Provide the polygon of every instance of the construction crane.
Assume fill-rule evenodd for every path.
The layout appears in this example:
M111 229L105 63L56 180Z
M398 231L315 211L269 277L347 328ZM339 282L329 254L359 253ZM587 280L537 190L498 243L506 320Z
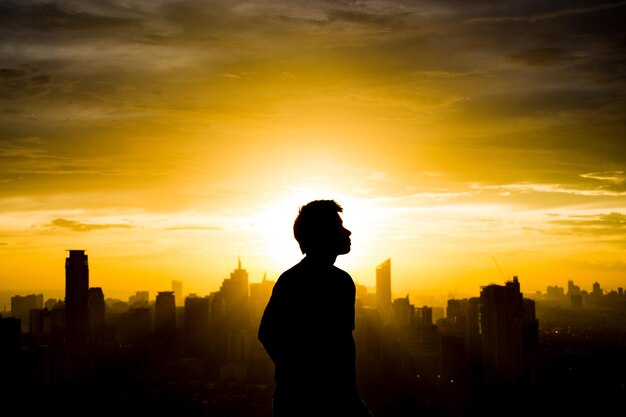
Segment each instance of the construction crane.
M491 257L496 266L504 279L506 281L507 279L505 275L497 261L493 255L492 257Z

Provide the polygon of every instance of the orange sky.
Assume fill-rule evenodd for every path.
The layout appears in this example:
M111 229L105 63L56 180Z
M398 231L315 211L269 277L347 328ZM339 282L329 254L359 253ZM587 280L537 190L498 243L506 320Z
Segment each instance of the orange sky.
M299 205L318 198L335 198L345 207L344 222L353 232L353 252L337 261L359 282L373 287L376 265L391 256L394 295L475 296L483 285L504 280L491 258L495 256L506 276L519 275L523 292L533 292L572 279L588 291L596 280L607 290L626 285L626 186L624 2L495 2L386 1L370 2L158 1L133 6L115 1L4 2L0 8L2 18L0 60L0 291L46 291L46 297L63 295L65 248L87 249L90 260L91 286L102 286L106 296L126 297L137 290L169 290L171 279L183 280L186 292L210 293L229 275L239 255L252 280L273 279L301 257L290 230Z

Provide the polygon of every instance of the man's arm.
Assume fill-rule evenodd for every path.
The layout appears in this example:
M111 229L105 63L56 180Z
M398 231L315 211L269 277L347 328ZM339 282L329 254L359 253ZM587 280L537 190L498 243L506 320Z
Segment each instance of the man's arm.
M283 346L284 330L284 295L279 281L275 286L269 301L264 311L259 327L258 338L264 347L270 357L275 363L280 359Z

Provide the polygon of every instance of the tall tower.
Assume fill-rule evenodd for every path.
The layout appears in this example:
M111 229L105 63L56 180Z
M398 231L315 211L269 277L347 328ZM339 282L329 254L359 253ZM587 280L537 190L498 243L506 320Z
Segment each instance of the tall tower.
M250 307L252 323L258 327L265 308L269 301L275 282L267 280L266 274L264 274L263 279L261 283L250 283Z
M163 291L157 293L155 305L155 335L157 340L162 341L173 341L176 333L176 313L175 296L173 291Z
M248 272L242 268L240 257L238 260L238 267L230 274L230 278L224 280L220 289L220 293L224 298L224 307L229 331L239 330L247 327L250 319L249 314L249 283Z
M183 289L183 285L181 281L176 280L172 280L171 284L172 292L174 293L176 306L183 306L184 304Z
M202 358L206 356L208 346L209 318L210 302L209 297L198 297L194 294L192 294L185 299L184 316L185 348L187 355L191 357Z
M391 259L388 259L376 267L376 288L377 306L384 318L386 313L390 310L392 302L391 285Z
M88 334L89 324L89 312L88 308L89 292L89 280L88 257L83 250L69 250L69 255L66 259L65 267L66 271L65 301L66 315L66 336L68 343L79 344L86 342Z
M90 340L92 343L99 344L105 342L105 304L104 295L101 287L89 288L88 302L89 332Z
M13 316L21 320L22 333L28 331L30 319L30 311L34 309L43 310L43 294L32 294L25 296L20 296L18 295L11 297L11 311Z
M503 286L494 284L483 287L480 294L479 315L479 328L484 367L484 376L486 385L505 386L533 383L538 357L538 322L535 316L534 300L524 299L517 276L507 283Z

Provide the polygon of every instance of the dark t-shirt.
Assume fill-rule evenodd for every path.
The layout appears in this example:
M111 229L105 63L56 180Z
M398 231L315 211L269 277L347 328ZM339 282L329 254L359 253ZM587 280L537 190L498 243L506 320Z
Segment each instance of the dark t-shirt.
M276 283L260 324L259 339L275 364L275 378L276 384L275 401L296 401L300 403L333 404L358 398L355 376L356 350L353 336L354 322L355 285L349 274L334 266L316 266L306 258L282 274Z

